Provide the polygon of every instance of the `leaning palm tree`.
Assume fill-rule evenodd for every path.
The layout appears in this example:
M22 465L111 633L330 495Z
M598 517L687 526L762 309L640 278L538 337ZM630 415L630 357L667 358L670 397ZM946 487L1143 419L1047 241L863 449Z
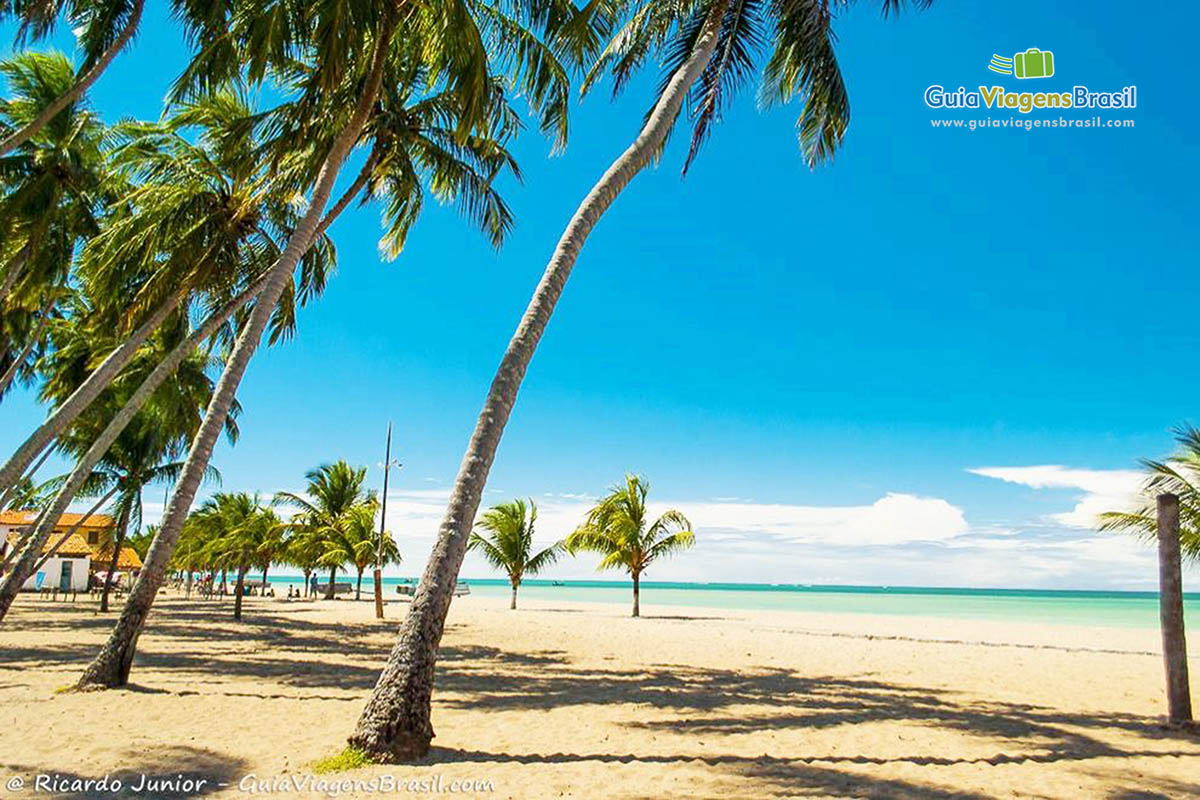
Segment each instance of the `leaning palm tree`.
M479 552L495 568L505 571L510 581L511 591L510 609L516 610L518 589L524 577L535 575L556 561L563 549L563 542L557 542L533 555L532 549L535 523L537 518L537 507L531 498L528 502L518 499L509 502L498 504L485 511L471 536L468 549ZM491 536L480 535L478 528L487 531Z
M266 328L270 314L319 225L340 170L356 144L373 133L369 123L381 100L389 98L384 86L444 87L456 98L442 113L455 121L455 137L433 152L424 175L412 175L407 182L440 180L434 191L457 198L460 210L483 224L496 244L506 229L493 223L497 211L493 202L492 175L446 172L438 166L471 154L471 142L495 142L496 106L508 104L492 73L494 68L523 89L532 109L542 112L543 127L557 127L560 140L566 135L566 77L554 48L543 44L524 24L531 21L544 30L591 32L591 27L562 12L563 2L543 0L513 8L513 16L464 0L422 0L399 7L391 2L366 2L361 15L341 15L342 7L298 2L281 30L276 14L257 15L255 3L233 2L225 5L233 18L217 20L210 30L217 52L202 47L200 81L226 80L243 65L251 80L261 79L271 69L290 75L301 74L299 97L292 105L301 130L312 133L319 143L302 186L311 189L308 207L278 261L265 276L258 303L241 327L203 425L197 434L161 525L159 537L108 640L80 679L79 688L120 686L127 682L138 636L165 576L170 556L235 393ZM388 207L388 215L415 218L408 203ZM280 136L285 150L294 147L295 137ZM314 57L308 68L297 60L300 53ZM282 46L262 48L263 34ZM310 124L313 116L323 119L320 126Z
M100 333L119 331L106 355L93 355L86 374L0 468L0 496L56 438L120 375L141 346L175 314L195 309L204 320L162 360L162 368L147 376L146 397L205 341L224 331L233 315L256 300L264 285L264 276L279 257L299 221L292 182L277 175L256 156L262 131L245 121L255 116L242 95L229 91L179 105L166 123L157 125L134 123L118 126L119 143L112 155L115 171L129 187L104 222L104 230L88 242L80 257L80 276L92 304L83 316ZM272 312L272 342L288 333L292 309L321 293L335 260L331 242L319 231L299 262L299 287L286 286Z
M833 13L849 4L847 0L798 0L764 3L751 0L697 0L693 2L634 1L626 4L627 20L598 59L586 85L591 86L602 74L612 73L614 89L620 92L644 63L662 60L667 71L656 101L635 139L603 174L571 216L497 369L463 458L438 537L391 656L349 742L375 759L409 761L426 755L433 733L430 717L433 675L446 615L487 478L525 373L588 236L631 180L661 154L685 102L695 121L688 165L728 103L747 83L764 58L761 98L768 103L805 98L797 125L803 156L811 166L829 159L841 144L850 117L846 89L834 53ZM900 9L904 0L881 0L885 13ZM930 0L913 0L915 5L926 6Z
M1183 555L1192 560L1200 560L1200 429L1186 424L1173 431L1178 446L1176 452L1166 461L1145 460L1141 462L1147 473L1138 505L1132 509L1101 513L1098 518L1099 529L1103 531L1118 531L1132 533L1149 542L1156 541L1158 529L1156 505L1158 495L1166 493L1175 494L1179 499L1180 547Z
M591 551L604 555L598 569L624 569L633 581L632 617L640 616L640 577L654 561L689 548L694 544L694 536L688 519L678 510L668 510L651 522L646 503L649 486L644 478L629 473L622 484L618 484L590 511L584 524L566 538L565 545L568 552Z
M103 203L107 164L102 146L108 131L98 115L81 99L58 112L50 124L16 150L0 155L0 174L4 193L0 194L0 310L5 312L14 295L42 296L48 287L65 286L78 242L98 232L97 216ZM0 102L0 126L11 125L31 110L41 106L73 79L70 65L60 53L24 52L0 63L0 73L13 88L14 98Z
M69 79L42 103L29 109L0 128L0 157L18 147L54 121L58 115L78 101L99 78L120 52L129 44L137 30L146 0L73 0L69 4L58 0L38 2L6 3L0 7L0 11L16 10L20 21L19 38L44 38L53 30L60 15L64 10L82 51L83 59L78 72L70 70Z

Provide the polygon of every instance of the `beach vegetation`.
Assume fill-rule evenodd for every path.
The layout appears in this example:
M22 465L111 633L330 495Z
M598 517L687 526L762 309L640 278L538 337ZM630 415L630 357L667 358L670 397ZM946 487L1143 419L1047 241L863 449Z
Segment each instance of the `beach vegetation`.
M683 169L686 173L730 102L749 87L761 70L760 101L768 107L800 97L802 104L796 127L802 157L811 167L830 159L842 143L849 120L849 98L835 53L834 17L841 4L806 2L774 4L722 0L688 3L633 0L602 6L607 44L594 37L572 55L591 64L581 87L586 91L607 80L617 95L650 63L664 67L654 104L642 118L636 137L602 174L570 217L495 373L454 482L439 535L394 649L350 740L382 759L409 761L426 755L432 736L430 717L433 676L446 615L490 469L529 366L588 237L619 196L641 172L661 157L670 135L685 108L692 121L692 134ZM884 14L896 12L906 5L902 0L881 0ZM913 0L917 7L929 6L929 0Z
M585 522L567 537L565 545L569 552L591 551L603 555L598 570L619 569L628 573L633 583L632 617L640 617L640 578L647 568L656 561L692 547L695 540L690 521L679 511L671 509L652 519L646 503L650 485L643 477L628 473L624 481L614 486L590 511Z
M563 551L563 542L557 542L535 553L533 547L537 508L533 500L516 500L496 505L485 511L471 536L468 548L481 554L489 564L507 574L511 587L510 609L516 609L518 590L523 577L535 575L554 563Z

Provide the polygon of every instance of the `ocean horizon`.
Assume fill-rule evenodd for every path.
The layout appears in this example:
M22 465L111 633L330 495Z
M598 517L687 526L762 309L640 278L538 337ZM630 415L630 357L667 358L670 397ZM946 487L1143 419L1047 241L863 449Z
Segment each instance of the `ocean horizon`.
M1027 589L757 583L641 581L641 601L644 612L655 605L721 609L918 616L1111 627L1152 628L1159 626L1158 592L1072 589ZM519 597L531 600L628 604L631 600L631 581L531 579L522 582ZM462 578L459 583L470 587L473 595L507 599L511 590L506 578ZM1200 624L1200 593L1190 592L1183 595L1186 620ZM416 577L384 576L387 598L395 594L394 587L416 583ZM303 586L303 575L268 575L269 584ZM363 593L370 592L371 576L363 577ZM339 574L339 583L348 579Z

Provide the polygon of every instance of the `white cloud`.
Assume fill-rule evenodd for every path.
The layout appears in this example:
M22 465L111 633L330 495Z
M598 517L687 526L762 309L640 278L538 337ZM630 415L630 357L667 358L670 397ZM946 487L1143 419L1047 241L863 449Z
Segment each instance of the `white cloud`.
M1096 516L1107 511L1127 509L1137 504L1137 495L1145 474L1134 470L1102 470L1071 468L1059 465L1036 465L1030 466L970 468L967 472L1037 489L1073 489L1082 491L1076 497L1076 505L1072 510L1048 515L1048 519L1066 527L1090 529L1096 527Z

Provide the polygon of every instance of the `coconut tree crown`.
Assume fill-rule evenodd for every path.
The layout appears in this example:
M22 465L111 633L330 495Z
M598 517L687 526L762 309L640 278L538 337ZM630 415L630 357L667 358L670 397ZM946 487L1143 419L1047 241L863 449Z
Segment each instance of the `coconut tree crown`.
M624 569L632 575L640 574L655 560L689 548L695 543L690 521L681 512L671 509L651 521L646 503L650 484L644 478L633 474L627 474L624 483L615 485L605 497L590 511L584 524L566 538L566 548L572 553L587 550L604 555L597 569Z
M513 588L512 608L516 608L516 590L524 577L536 575L554 563L565 549L561 541L534 553L533 546L537 508L533 500L517 499L496 505L484 512L469 540L468 549L478 552L494 567L504 571L508 576ZM478 532L481 528L487 535Z
M1132 510L1106 512L1098 516L1099 530L1129 532L1149 542L1155 541L1158 529L1156 504L1158 496L1165 493L1175 494L1179 499L1180 545L1182 555L1192 561L1200 561L1200 429L1190 425L1183 425L1173 431L1178 446L1174 454L1166 461L1145 460L1141 462L1147 473L1142 489L1140 503Z
M795 126L804 159L812 167L830 158L842 142L850 117L849 95L836 58L833 25L838 13L848 7L854 0L634 0L627 4L623 22L586 75L582 88L585 93L605 76L610 76L614 97L627 87L648 60L657 60L662 66L661 94L672 76L694 53L705 23L713 12L721 16L716 48L700 77L689 89L685 106L694 129L683 169L685 173L729 104L761 73L758 100L764 107L802 98L803 105ZM901 11L907 0L880 0L884 16ZM912 0L913 7L928 7L933 0Z

